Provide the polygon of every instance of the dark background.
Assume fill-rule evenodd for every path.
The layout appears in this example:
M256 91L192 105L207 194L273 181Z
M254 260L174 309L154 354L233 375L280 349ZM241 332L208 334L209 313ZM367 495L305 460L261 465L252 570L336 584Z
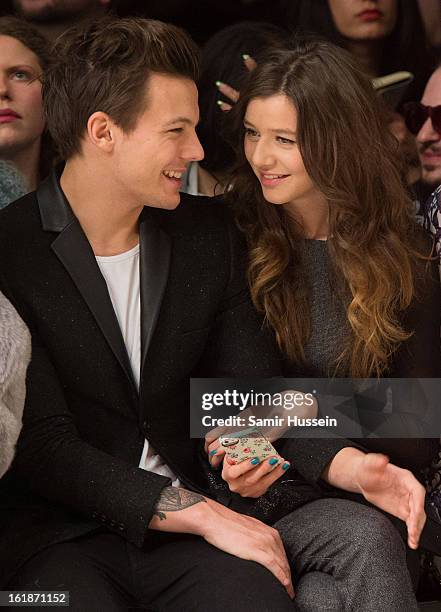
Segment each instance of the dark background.
M279 25L283 25L283 6L286 0L118 0L116 10L117 14L121 16L136 15L158 19L176 24L186 29L198 43L203 43L215 32L228 25L241 20L266 21ZM0 15L12 14L12 0L0 0Z

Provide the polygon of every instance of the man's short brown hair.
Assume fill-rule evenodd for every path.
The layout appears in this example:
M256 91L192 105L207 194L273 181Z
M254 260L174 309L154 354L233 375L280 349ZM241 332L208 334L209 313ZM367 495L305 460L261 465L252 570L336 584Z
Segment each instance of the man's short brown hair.
M89 24L71 28L57 40L54 50L55 60L45 76L43 86L43 101L48 127L60 155L65 160L80 152L82 139L90 116L97 111L105 111L125 132L130 132L135 126L138 118L145 108L145 88L150 72L159 73L196 80L198 68L198 49L188 35L178 27L153 20L138 18L117 19L109 17Z

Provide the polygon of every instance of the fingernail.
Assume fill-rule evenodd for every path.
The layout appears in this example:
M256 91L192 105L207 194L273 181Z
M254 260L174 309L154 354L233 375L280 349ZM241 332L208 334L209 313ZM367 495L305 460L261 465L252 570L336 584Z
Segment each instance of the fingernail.
M222 84L222 82L218 80L215 82L216 87L220 87Z
M218 449L215 449L209 452L210 456L212 456L216 454Z
M222 106L223 105L223 101L221 100L217 100L216 102L218 106Z
M274 465L278 463L278 460L274 457L269 460L269 464L273 466Z
M250 55L246 54L242 54L242 57L244 61L248 60L250 57Z
M258 457L256 457L252 459L250 463L254 465L257 465L260 461Z
M283 464L282 467L283 470L287 470L290 466L290 463L287 462Z

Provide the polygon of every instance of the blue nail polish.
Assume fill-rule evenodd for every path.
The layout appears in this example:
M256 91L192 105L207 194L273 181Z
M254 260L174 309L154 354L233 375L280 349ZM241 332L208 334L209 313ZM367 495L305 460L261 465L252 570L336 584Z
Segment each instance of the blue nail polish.
M282 469L285 470L287 470L290 466L290 464L289 463L285 463L282 465Z
M270 465L273 466L278 463L278 462L277 458L274 458L274 457L270 459L269 462Z
M258 457L256 457L252 459L250 463L254 465L257 465L260 461Z
M213 449L215 450L210 451L210 456L212 456L216 454L218 449Z

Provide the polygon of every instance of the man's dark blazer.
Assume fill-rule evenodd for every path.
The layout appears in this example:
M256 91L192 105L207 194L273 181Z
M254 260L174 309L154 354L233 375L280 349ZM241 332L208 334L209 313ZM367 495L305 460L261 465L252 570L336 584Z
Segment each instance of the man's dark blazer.
M0 215L0 289L10 298L32 333L33 353L28 373L24 425L12 470L0 483L0 584L5 584L19 565L37 551L51 544L104 528L117 533L136 546L143 547L157 497L171 479L137 468L146 436L187 488L209 494L209 478L198 462L200 441L189 438L189 376L248 377L269 377L281 373L279 355L272 337L253 308L246 287L244 267L245 247L224 205L185 195L175 212L145 207L140 219L140 260L142 367L139 394L134 383L130 363L108 292L90 245L61 190L57 177L53 175L34 192L9 206ZM309 450L299 448L299 463L307 465L306 474L318 479L323 467L338 448L334 446L313 463ZM310 487L299 488L295 506L317 497Z

